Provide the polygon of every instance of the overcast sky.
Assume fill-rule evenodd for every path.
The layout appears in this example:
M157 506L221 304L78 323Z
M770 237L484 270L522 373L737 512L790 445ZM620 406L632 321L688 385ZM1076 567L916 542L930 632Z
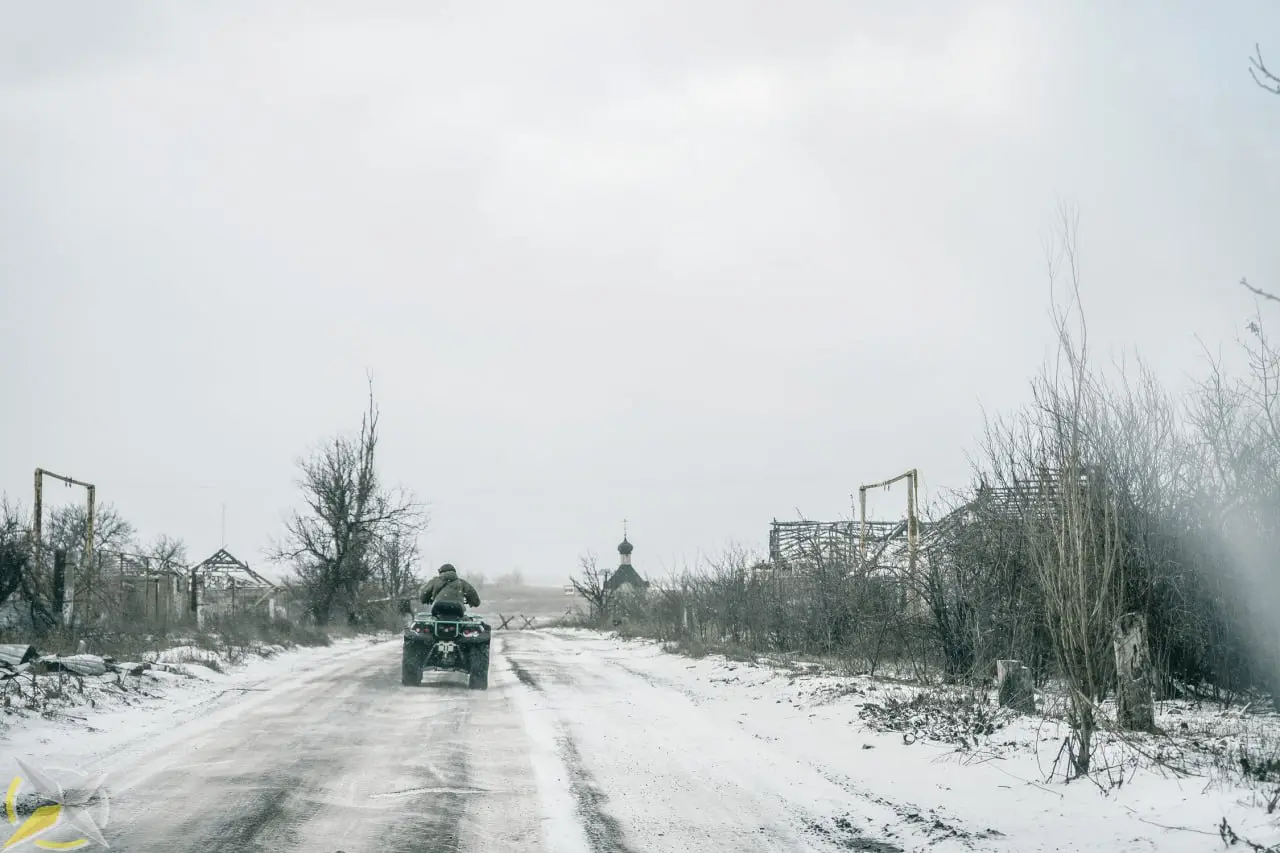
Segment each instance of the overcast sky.
M295 497L295 459L320 439L358 427L370 370L382 411L382 473L432 504L425 557L493 575L519 567L531 579L562 583L588 548L610 561L627 517L639 570L655 576L736 542L763 549L772 517L847 518L856 486L919 467L929 498L964 484L983 413L1018 406L1050 342L1043 246L1061 201L1079 207L1084 298L1097 348L1141 351L1175 384L1198 366L1198 342L1228 342L1254 307L1239 278L1280 289L1280 99L1255 87L1246 69L1256 41L1280 63L1280 2L1060 2L508 2L2 3L0 15L0 490L27 503L36 465L91 481L149 537L162 532L184 537L197 558L219 546L223 503L230 550L255 564ZM881 501L883 516L900 515L901 489Z

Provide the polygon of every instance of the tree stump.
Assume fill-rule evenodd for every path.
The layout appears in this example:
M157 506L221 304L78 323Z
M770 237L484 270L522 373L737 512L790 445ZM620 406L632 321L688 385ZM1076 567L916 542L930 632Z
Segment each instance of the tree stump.
M1145 615L1140 613L1127 613L1118 618L1113 639L1117 672L1117 723L1122 730L1150 732L1155 730L1154 711L1150 662L1146 640L1146 624Z
M998 698L1000 706L1011 708L1019 713L1030 714L1036 713L1036 706L1033 681L1031 671L1018 660L999 660L997 664Z

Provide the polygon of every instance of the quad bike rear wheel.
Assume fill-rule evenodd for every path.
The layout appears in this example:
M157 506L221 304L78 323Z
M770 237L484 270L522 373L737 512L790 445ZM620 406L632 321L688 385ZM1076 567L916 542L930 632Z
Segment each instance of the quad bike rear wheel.
M489 648L486 644L472 649L469 658L469 688L473 690L487 690L488 682L489 658Z
M422 682L422 662L418 649L411 644L405 643L402 655L402 686L420 686Z

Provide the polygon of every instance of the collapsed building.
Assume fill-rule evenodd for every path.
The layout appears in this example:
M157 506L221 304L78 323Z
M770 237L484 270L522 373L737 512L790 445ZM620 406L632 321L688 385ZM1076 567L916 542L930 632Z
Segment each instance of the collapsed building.
M908 608L920 612L925 606L921 593L930 572L953 558L953 546L972 524L1019 520L1050 513L1060 493L1058 476L1048 470L1036 478L1001 487L981 482L970 498L948 509L936 519L921 519L917 509L917 472L913 470L890 480L859 488L859 519L824 521L803 519L791 521L772 520L769 536L769 559L755 568L756 576L788 580L789 587L807 595L808 581L821 574L836 573L885 586ZM867 519L865 492L905 479L909 484L905 518L894 520Z
M66 626L129 625L139 630L164 632L172 626L192 623L202 628L206 620L256 613L268 618L289 616L289 592L222 548L206 559L192 566L158 557L110 551L96 551L86 557L83 551L59 549L38 553L35 560L46 567L47 592L30 600L17 592L0 609L0 625L12 628L30 628L39 621L57 621Z

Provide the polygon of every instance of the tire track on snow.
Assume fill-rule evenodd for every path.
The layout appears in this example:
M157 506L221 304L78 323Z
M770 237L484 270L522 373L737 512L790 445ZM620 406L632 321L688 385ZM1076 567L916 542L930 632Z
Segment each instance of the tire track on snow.
M619 820L605 810L609 799L585 765L575 740L562 724L556 724L556 755L564 766L569 778L568 785L574 801L576 814L585 834L592 853L636 853L625 841L626 832ZM546 695L546 691L531 671L517 661L508 653L505 657L510 668L520 682L537 693ZM557 671L557 675L564 676L563 672Z

